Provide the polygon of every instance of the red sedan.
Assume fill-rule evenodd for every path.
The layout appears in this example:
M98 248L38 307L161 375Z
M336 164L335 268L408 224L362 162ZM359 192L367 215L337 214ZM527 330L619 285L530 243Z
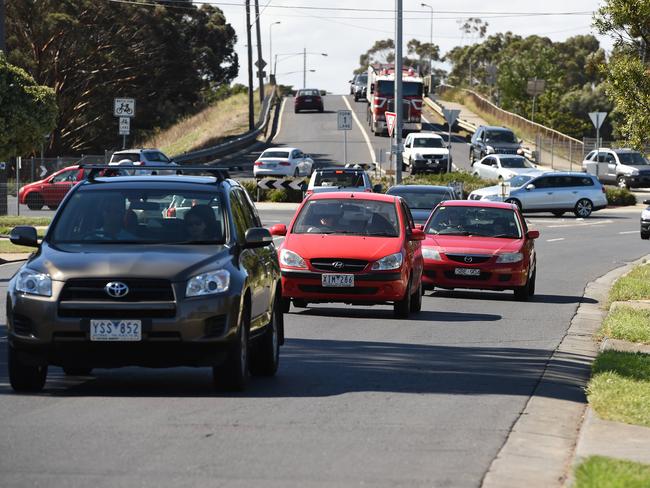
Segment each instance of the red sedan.
M310 195L300 206L288 229L281 223L270 228L273 235L287 235L279 249L284 307L288 313L291 299L295 307L305 307L310 303L337 302L362 305L393 303L395 317L406 318L410 313L421 310L423 261L420 241L424 239L423 231L415 227L408 207L400 197L370 193L337 192Z
M42 180L38 181L22 186L19 191L19 203L27 205L30 210L39 210L45 205L52 209L56 209L70 189L77 183L84 178L84 170L75 165L60 170Z
M423 286L427 289L438 287L447 289L464 288L498 290L514 290L515 298L525 301L534 294L536 277L536 255L533 240L539 237L539 231L528 229L525 221L516 205L496 202L455 200L443 202L435 208L424 227L426 236L422 249L424 260Z

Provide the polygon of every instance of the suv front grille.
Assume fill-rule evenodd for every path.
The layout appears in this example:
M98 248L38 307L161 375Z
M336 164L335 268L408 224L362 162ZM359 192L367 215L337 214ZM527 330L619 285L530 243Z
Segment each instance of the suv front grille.
M364 270L369 261L352 259L330 258L315 258L311 260L311 265L315 270L331 272L345 272L349 273L360 272ZM336 265L333 263L342 263Z
M156 279L113 279L103 278L101 279L94 278L90 279L72 279L67 281L62 291L60 299L61 302L70 301L109 301L113 302L168 301L174 301L174 296L171 284L168 280ZM113 298L108 295L104 289L107 283L113 281L119 281L125 284L129 287L129 291L127 295L121 298Z

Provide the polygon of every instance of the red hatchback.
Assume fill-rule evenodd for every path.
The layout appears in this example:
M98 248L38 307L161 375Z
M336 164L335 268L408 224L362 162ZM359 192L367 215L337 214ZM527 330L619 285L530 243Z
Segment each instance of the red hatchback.
M525 221L516 205L497 202L454 200L443 202L435 208L424 227L426 238L422 245L424 260L423 286L427 289L438 287L447 289L462 288L501 290L513 289L516 299L525 300L534 294L536 277L536 255L533 240L539 237L539 231L528 229Z
M19 191L19 203L27 205L30 210L39 210L45 205L52 209L56 209L70 189L77 183L84 178L84 170L75 165L60 170L42 180L38 181L22 186Z
M284 307L288 313L291 299L295 307L305 307L310 303L337 302L362 305L393 303L395 317L406 318L410 312L417 312L421 310L423 261L420 241L424 239L424 233L415 227L408 207L400 197L370 193L339 192L315 194L303 201L292 221L288 231L285 225L279 224L270 228L273 235L287 235L279 249Z

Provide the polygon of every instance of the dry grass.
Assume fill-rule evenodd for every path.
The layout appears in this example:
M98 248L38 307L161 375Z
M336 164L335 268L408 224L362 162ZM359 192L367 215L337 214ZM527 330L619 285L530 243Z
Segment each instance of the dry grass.
M145 141L140 144L144 147L157 147L170 156L174 156L187 152L215 145L227 138L240 135L248 131L248 95L244 93L224 99L196 114L181 120L176 124ZM254 110L256 122L259 117L260 105L257 90L254 95L255 106Z

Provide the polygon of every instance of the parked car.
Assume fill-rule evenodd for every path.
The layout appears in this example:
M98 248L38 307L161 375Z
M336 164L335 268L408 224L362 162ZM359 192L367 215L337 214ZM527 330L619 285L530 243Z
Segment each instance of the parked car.
M473 135L471 139L469 154L470 163L473 163L489 154L514 154L523 155L524 151L521 145L522 140L518 140L513 131L505 127L491 126L479 126Z
M425 172L442 173L447 172L451 167L451 154L449 149L442 137L437 134L430 132L417 132L408 134L404 142L403 161L404 165L414 174Z
M640 235L641 239L646 240L650 239L650 199L643 202L647 207L643 210L641 214L640 225Z
M265 150L254 163L253 169L253 173L256 178L267 176L291 176L295 177L304 176L308 176L312 174L313 162L312 158L297 148L287 147L278 147Z
M349 82L350 86L350 95L354 95L354 92L356 80L356 78L361 75L355 74Z
M410 312L420 312L422 292L421 284L422 258L419 241L425 237L423 231L416 228L408 208L402 199L395 196L371 193L324 193L310 196L301 204L288 229L283 223L271 227L271 234L286 237L279 248L282 279L283 311L289 311L290 299L296 307L306 307L310 303L338 302L363 305L393 303L395 317L407 318Z
M85 177L85 172L77 165L72 165L62 169L43 179L32 183L27 184L21 187L18 193L19 203L24 204L31 210L39 210L46 206L51 209L56 209L71 188Z
M302 89L297 91L294 101L294 112L298 113L303 110L316 110L322 113L324 110L324 106L322 97L320 91L316 89Z
M607 204L605 189L595 176L579 172L547 172L536 176L528 175L518 175L510 180L509 194L504 197L502 194L503 188L499 185L476 190L470 193L469 200L477 200L502 201L515 204L525 213L530 212L549 212L559 217L570 210L577 217L585 218L590 216L592 212L605 208Z
M538 172L538 167L522 156L516 155L511 155L496 154L487 156L472 164L472 174L481 178L488 179L507 180L518 174L534 173Z
M165 165L176 165L171 158L170 158L158 149L128 149L114 152L108 164L112 166L119 165L128 165L127 160L136 166L149 166L154 165L158 166Z
M629 149L618 149L600 148L600 149L592 151L586 156L582 164L583 171L592 174L597 175L601 182L606 183L615 184L621 188L627 188L650 187L650 161L639 152Z
M453 189L447 186L425 185L397 185L390 187L385 194L400 196L405 200L410 210L416 224L424 224L427 220L432 211L441 201L452 200L456 198Z
M424 262L423 285L426 289L442 288L447 289L463 288L497 290L513 290L516 299L526 300L535 294L537 264L534 241L539 235L539 231L529 229L517 206L501 202L465 201L445 201L435 208L424 228L426 237L422 244Z
M356 75L354 80L353 89L353 93L355 102L367 98L367 83L368 77L367 73L361 73L363 74Z
M363 192L381 192L382 188L380 184L373 186L371 180L367 173L361 168L356 168L352 166L343 167L337 166L321 168L314 171L309 182L306 193L307 196L316 193L345 191L346 192L362 191Z
M36 228L23 226L12 229L10 240L15 244L38 248L8 283L7 296L8 373L14 391L40 391L45 385L49 365L61 366L67 375L88 375L92 369L128 366L163 367L181 366L212 367L214 385L217 389L240 390L245 387L249 373L268 377L276 372L283 335L279 262L269 230L261 227L259 215L244 188L218 171L214 176L139 176L93 177L92 169L87 179L73 188L63 201L42 242L38 244ZM156 219L140 220L135 210L143 202L161 207L177 195L197 203L182 219L164 218L159 211Z

